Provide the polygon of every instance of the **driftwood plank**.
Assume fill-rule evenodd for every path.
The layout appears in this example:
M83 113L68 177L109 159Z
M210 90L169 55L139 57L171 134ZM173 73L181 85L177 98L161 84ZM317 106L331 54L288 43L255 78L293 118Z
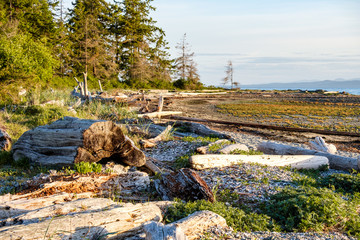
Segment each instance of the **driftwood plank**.
M195 155L190 157L190 163L192 168L199 170L210 168L231 166L232 165L240 163L257 163L266 165L271 166L289 166L293 168L300 169L315 169L321 166L330 164L326 157L309 155L292 156L280 155L232 155L214 154L212 155Z
M280 144L272 142L264 142L259 145L257 149L267 154L275 154L298 155L308 155L323 156L328 158L329 162L330 168L350 171L353 169L359 171L360 169L360 158L357 159L353 158L345 157L324 152L321 152L297 147L293 147L288 145Z

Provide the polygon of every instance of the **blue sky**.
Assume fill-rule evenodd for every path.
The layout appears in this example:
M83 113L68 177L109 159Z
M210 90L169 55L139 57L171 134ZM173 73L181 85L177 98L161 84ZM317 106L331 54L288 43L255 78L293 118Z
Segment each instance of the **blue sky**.
M158 26L164 30L171 49L172 57L177 57L177 51L175 47L185 32L192 51L195 52L195 60L198 65L201 81L207 85L219 85L224 76L225 66L230 59L234 66L234 78L241 84L251 84L277 82L287 82L321 80L342 78L346 79L360 78L360 0L236 0L156 0L151 4L158 9L151 14Z

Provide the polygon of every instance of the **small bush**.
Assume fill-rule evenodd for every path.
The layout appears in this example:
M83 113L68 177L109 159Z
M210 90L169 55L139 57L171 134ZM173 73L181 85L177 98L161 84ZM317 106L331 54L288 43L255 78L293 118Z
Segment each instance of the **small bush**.
M203 200L199 200L197 201L184 203L177 201L173 206L169 208L165 215L165 221L168 223L173 222L180 219L185 217L197 211L204 210L208 210L218 214L226 219L227 224L232 227L236 231L248 232L251 231L277 231L280 229L279 226L274 223L270 217L262 214L252 213L246 214L243 210L236 208L227 206L224 202L217 202L213 203Z
M330 175L321 180L320 181L320 185L325 187L334 186L336 190L341 192L350 193L360 192L360 172L359 174L355 174L351 175L347 174L336 174Z
M102 166L103 165L92 162L93 163L85 162L82 162L74 164L75 171L81 174L86 174L91 172L100 173L102 169Z
M360 220L357 208L360 201L359 195L353 196L352 198L346 197L327 188L302 187L296 188L289 187L282 190L281 192L271 196L269 201L264 208L264 212L280 223L285 231L314 231L318 232L329 231L334 231L347 232L353 235L360 237Z
M4 165L8 165L12 164L13 161L11 152L5 151L0 151L0 166Z

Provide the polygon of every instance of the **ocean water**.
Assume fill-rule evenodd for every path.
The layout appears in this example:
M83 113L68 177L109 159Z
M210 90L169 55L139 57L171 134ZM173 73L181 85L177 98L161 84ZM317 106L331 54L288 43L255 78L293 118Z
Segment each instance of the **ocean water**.
M360 95L360 88L329 88L327 89L323 89L326 91L331 91L346 92L350 94L356 95ZM283 89L279 88L248 88L246 89L259 90L303 90L314 91L319 89L314 89L298 88L294 89L284 88Z

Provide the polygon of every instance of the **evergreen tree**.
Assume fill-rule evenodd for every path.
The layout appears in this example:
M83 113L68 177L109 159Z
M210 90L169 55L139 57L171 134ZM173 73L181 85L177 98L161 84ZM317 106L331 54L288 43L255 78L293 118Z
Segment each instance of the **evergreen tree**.
M175 65L178 75L179 79L174 83L176 87L182 88L185 89L196 89L201 87L200 79L199 75L197 71L197 66L193 59L194 55L194 52L191 52L189 44L186 40L186 33L185 33L182 38L180 43L177 44L176 48L180 50L180 57L178 57L175 61Z
M128 85L133 86L144 87L148 86L154 81L164 81L169 83L171 81L170 76L171 61L167 59L169 55L166 51L167 49L167 43L164 39L165 34L163 30L155 26L156 21L155 21L149 16L150 12L156 10L151 4L152 0L124 0L121 4L123 15L117 29L118 33L121 38L120 44L118 44L119 57L118 61L122 72L122 77Z
M69 30L69 38L72 43L71 50L71 59L72 63L71 70L73 75L77 75L83 72L100 79L107 78L116 73L116 65L114 59L114 53L113 48L109 39L110 35L108 27L110 19L109 6L105 0L77 0L73 3L74 7L70 12L68 24Z

